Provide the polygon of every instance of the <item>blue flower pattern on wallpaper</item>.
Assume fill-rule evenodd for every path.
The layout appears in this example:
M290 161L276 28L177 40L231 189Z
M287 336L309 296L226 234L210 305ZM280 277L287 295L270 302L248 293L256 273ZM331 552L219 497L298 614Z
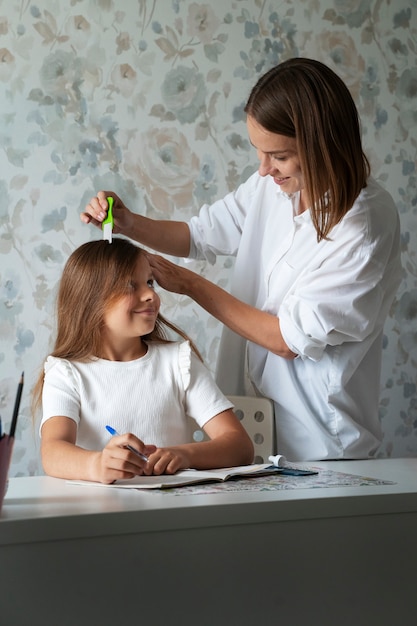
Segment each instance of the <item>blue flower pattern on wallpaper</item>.
M256 155L247 138L243 108L250 89L261 73L290 56L310 56L329 64L348 84L361 114L365 147L373 166L373 173L395 197L402 221L403 281L385 327L381 394L381 416L385 435L379 456L417 455L417 248L416 244L417 2L370 0L283 0L227 0L210 2L138 0L119 2L115 0L41 0L16 3L0 0L0 139L1 143L0 212L0 410L6 429L11 416L18 377L24 368L26 381L11 472L15 475L40 472L37 429L32 423L29 406L30 388L51 345L54 331L54 299L63 264L74 248L89 239L100 237L100 231L81 225L79 212L98 189L114 189L131 208L157 218L189 219L203 203L213 202L247 178L257 166ZM186 298L163 292L163 312L187 330L197 342L209 366L214 368L221 330L219 324ZM227 289L233 265L230 259L219 259L214 267L195 261L191 267Z

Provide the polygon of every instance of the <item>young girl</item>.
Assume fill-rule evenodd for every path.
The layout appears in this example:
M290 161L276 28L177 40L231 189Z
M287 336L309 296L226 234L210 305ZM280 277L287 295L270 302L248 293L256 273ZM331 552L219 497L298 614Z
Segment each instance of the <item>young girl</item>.
M34 411L42 404L43 414L40 428L42 463L47 474L68 479L81 479L108 483L142 474L170 474L185 468L204 469L250 463L253 459L253 447L249 437L232 410L232 405L220 391L184 333L168 322L159 314L160 300L154 289L152 273L145 253L129 241L115 238L111 245L106 241L95 241L84 244L72 253L65 266L60 284L57 305L57 336L53 353L48 357L34 392ZM187 416L191 416L211 439L203 442L191 442ZM163 327L172 329L186 340L182 342L169 341ZM107 424L123 434L110 437Z

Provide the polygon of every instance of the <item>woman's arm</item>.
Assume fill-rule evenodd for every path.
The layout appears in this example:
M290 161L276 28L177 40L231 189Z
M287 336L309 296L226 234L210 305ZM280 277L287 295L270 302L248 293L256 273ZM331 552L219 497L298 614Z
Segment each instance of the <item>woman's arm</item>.
M129 434L113 437L102 451L95 451L87 450L76 445L77 424L71 419L63 416L57 416L49 419L43 424L41 434L41 455L43 467L47 474L59 478L94 481L108 484L118 479L124 479L143 474L145 462L132 452L126 449L127 444L146 454L150 454L155 450L155 446L145 446L135 435Z
M190 234L188 226L185 222L179 222L168 220L154 220L131 212L117 195L110 191L99 191L97 196L92 198L80 217L85 224L91 223L101 229L101 223L106 217L108 208L107 197L112 196L114 200L113 208L114 228L113 232L122 234L148 247L163 253L179 257L188 257L190 249Z
M254 450L251 439L232 410L228 409L215 416L204 425L204 430L211 440L197 443L192 443L162 448L158 448L149 458L149 462L144 469L144 474L148 475L155 474L172 474L179 470L188 468L199 469L208 469L249 464L253 462Z
M173 292L187 295L213 316L232 330L246 339L255 343L284 358L294 359L297 355L288 348L281 333L279 320L276 316L255 308L239 300L218 286L199 275L187 269L172 263L166 259L152 254L147 254L156 281L165 289Z

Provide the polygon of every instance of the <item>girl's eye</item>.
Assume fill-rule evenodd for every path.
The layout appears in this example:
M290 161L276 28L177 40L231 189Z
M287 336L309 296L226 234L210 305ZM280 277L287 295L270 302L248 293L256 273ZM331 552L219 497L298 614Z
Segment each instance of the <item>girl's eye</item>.
M149 279L147 282L147 285L152 288L154 288L155 284L154 286L154 281L153 279Z

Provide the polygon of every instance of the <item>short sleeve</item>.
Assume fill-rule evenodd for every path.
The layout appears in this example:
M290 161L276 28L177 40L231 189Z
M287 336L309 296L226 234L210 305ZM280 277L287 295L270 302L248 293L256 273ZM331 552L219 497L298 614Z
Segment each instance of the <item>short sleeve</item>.
M73 369L69 361L49 356L44 365L44 383L42 397L42 417L40 429L46 421L52 417L59 416L65 416L79 423L80 415L80 399L76 377Z
M191 356L191 348L190 344L187 340L179 345L179 363L180 375L182 382L184 392L188 389L190 382Z
M205 423L220 413L228 409L233 408L233 404L228 399L221 391L215 382L213 376L205 365L192 350L189 342L180 344L179 351L179 357L180 373L184 389L184 394L185 410L188 416L194 419L201 428Z

